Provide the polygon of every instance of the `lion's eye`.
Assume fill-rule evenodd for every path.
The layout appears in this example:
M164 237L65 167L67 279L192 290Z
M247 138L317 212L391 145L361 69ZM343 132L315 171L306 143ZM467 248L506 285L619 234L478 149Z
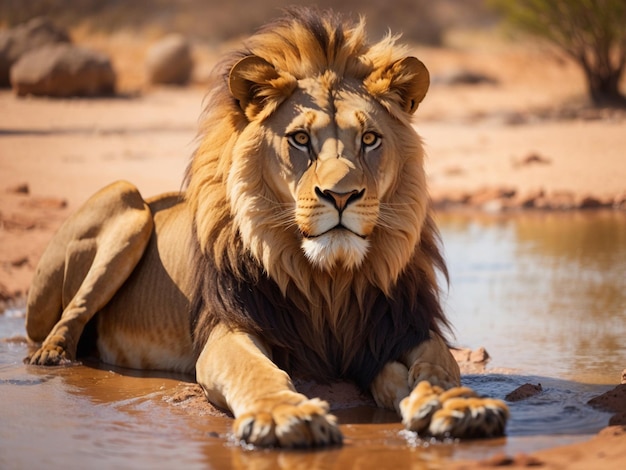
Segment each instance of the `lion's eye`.
M380 146L382 140L380 136L373 132L365 132L362 136L361 140L364 148L367 151L373 150Z
M288 136L288 140L291 145L299 150L306 152L309 150L310 140L310 136L306 132L302 131L298 131Z

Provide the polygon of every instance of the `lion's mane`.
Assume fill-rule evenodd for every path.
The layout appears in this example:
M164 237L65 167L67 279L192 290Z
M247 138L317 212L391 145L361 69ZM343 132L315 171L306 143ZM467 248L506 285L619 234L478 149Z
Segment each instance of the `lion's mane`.
M366 41L363 20L353 25L332 14L299 9L288 11L285 17L259 31L236 53L218 66L207 100L198 147L187 170L187 200L194 215L195 246L194 251L195 294L192 299L192 330L196 347L201 348L214 325L219 322L260 336L272 350L273 360L290 374L325 381L346 377L367 388L383 365L428 338L430 330L439 333L447 323L439 303L436 270L446 271L438 246L438 235L430 215L423 168L423 151L420 139L413 131L408 132L410 115L398 111L380 73L406 54L391 35L372 45ZM295 87L294 78L321 77L328 71L358 79L389 112L389 119L398 121L397 151L410 156L401 160L401 176L381 207L382 222L373 233L367 257L359 269L338 268L330 273L311 266L301 249L299 232L275 224L278 202L263 178L263 156L258 142L241 140L242 133L250 121L228 90L228 72L238 59L253 54L274 65L281 77L272 83L277 93L288 93ZM266 96L263 112L271 113L281 103L277 97ZM237 164L247 158L245 166Z

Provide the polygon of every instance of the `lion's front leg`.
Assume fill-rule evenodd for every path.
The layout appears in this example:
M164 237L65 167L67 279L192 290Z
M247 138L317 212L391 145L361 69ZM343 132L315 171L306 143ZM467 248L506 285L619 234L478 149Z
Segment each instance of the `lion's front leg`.
M231 331L223 326L217 326L210 335L196 365L197 382L202 386L209 401L217 405L231 410L235 417L233 428L237 438L252 444L261 446L306 447L338 444L342 442L342 436L335 417L328 412L328 403L318 399L309 399L296 391L288 375L271 361L269 352L259 339L247 334Z
M507 406L500 400L478 397L476 393L469 388L460 386L460 373L459 368L443 339L435 333L431 333L431 338L412 350L399 362L389 362L372 384L372 393L378 405L387 408L395 408L399 413L406 428L420 434L442 438L446 437L463 438L490 437L503 435L509 413Z

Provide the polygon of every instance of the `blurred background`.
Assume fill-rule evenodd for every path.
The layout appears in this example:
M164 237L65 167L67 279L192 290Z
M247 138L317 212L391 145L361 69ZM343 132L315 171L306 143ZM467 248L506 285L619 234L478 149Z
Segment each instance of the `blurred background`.
M523 0L514 2L505 0L345 0L341 2L330 0L233 0L228 2L212 0L72 0L0 0L0 30L14 27L36 17L45 16L59 27L70 31L73 41L90 45L110 55L118 72L118 87L123 90L140 88L146 81L141 68L149 45L170 33L180 33L192 45L195 62L194 79L203 83L217 54L277 16L285 6L316 6L322 9L332 8L353 17L366 16L371 39L377 39L389 31L402 34L405 42L426 47L492 52L499 47L506 48L509 55L522 47L529 62L533 62L532 53L539 51L552 67L566 68L571 65L577 70L577 98L583 98L583 104L625 108L626 102L621 91L626 60L626 2L619 0ZM462 61L457 65L464 70L446 71L447 75L438 79L478 83L504 81L511 77L501 76L503 67L513 67L513 76L517 75L516 64L508 64L502 55L485 60L469 71ZM568 75L557 76L563 83L571 81ZM556 106L562 103L562 96L556 92ZM521 74L529 67L518 62ZM436 59L429 66L438 72ZM544 85L551 78L542 77ZM475 76L480 67L482 75Z
M373 0L314 0L232 0L228 1L208 0L76 0L69 2L62 0L3 0L0 4L0 17L7 26L18 24L35 16L46 15L65 27L85 26L94 31L113 32L124 30L154 34L173 31L183 33L196 40L212 43L226 41L251 33L262 24L279 15L282 8L292 5L317 6L322 9L331 8L355 16L366 15L372 36L380 36L390 29L395 32L402 32L406 40L435 45L441 45L445 40L445 31L451 27L486 27L494 24L496 16L483 0L393 0L389 1Z

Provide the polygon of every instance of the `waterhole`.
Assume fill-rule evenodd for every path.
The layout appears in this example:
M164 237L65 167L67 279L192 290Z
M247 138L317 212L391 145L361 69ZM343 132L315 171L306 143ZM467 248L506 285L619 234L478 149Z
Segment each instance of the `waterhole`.
M172 399L193 386L191 378L153 373L140 373L91 364L57 368L26 367L21 363L28 346L15 338L25 335L23 312L18 309L0 315L0 468L385 468L437 468L450 459L485 458L500 452L512 454L583 441L606 425L610 416L589 407L586 401L618 384L621 370L626 366L626 215L617 213L524 214L513 217L444 215L438 217L451 280L444 294L446 310L454 326L454 342L461 347L485 347L492 358L485 374L465 375L462 382L487 395L502 398L524 383L541 384L543 392L531 398L510 403L511 415L506 438L468 442L431 442L403 430L394 414L360 404L336 409L345 438L343 447L312 451L253 450L235 443L230 432L231 418L207 414L187 400Z

